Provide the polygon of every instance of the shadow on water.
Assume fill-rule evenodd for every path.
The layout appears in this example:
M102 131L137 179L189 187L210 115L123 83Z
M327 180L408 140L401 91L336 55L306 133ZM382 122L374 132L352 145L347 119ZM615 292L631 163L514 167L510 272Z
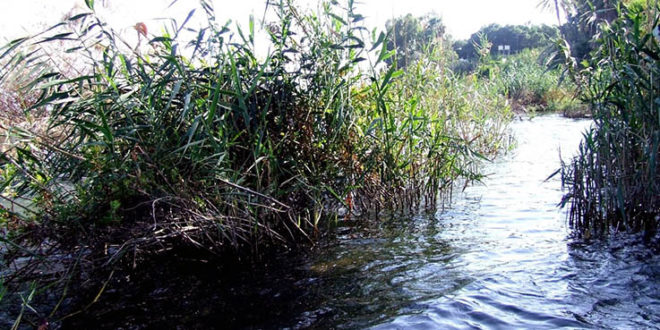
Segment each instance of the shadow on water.
M139 279L123 279L122 290L107 293L105 299L85 315L67 321L66 327L84 326L138 328L152 327L221 328L440 328L656 328L660 321L660 257L635 237L617 239L605 245L589 244L569 239L565 223L565 213L555 207L562 194L559 179L545 180L558 166L559 149L566 158L576 149L588 121L566 119L556 116L544 116L517 122L512 126L519 144L514 151L485 168L491 175L480 185L469 187L455 197L450 208L433 214L391 216L378 223L341 222L325 245L305 256L285 256L268 265L256 267L210 266L199 260L160 270L158 264L150 265L150 277Z
M180 263L154 261L129 276L116 276L101 300L88 311L65 321L64 328L143 328L179 326L183 328L316 328L338 327L345 328L360 328L375 324L403 312L416 313L423 310L425 305L416 303L448 294L470 283L472 279L459 271L454 263L460 251L454 251L451 242L436 238L439 228L436 218L431 217L415 219L400 218L380 224L380 228L364 228L353 222L343 222L336 230L335 237L311 256L281 256L269 264L210 265L201 258L187 260L179 256ZM83 301L92 299L96 292L92 290Z
M610 242L588 243L577 241L569 243L569 257L563 270L571 294L569 299L577 308L574 312L598 328L658 328L660 324L660 254L649 248L641 236L614 237Z

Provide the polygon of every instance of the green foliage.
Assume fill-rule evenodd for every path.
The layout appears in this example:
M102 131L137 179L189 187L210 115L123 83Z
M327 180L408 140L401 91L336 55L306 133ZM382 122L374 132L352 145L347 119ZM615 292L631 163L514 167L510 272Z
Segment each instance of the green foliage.
M568 67L577 83L581 84L582 97L592 105L595 125L585 136L578 155L563 168L563 180L570 190L564 197L563 204L570 204L570 223L577 233L586 237L604 235L613 230L644 231L649 235L657 230L660 207L660 171L658 161L660 153L660 122L658 114L660 78L660 48L657 38L652 35L652 28L657 26L659 8L657 3L641 11L634 7L618 6L611 19L599 21L593 40L594 50L578 67L575 60L568 62ZM590 17L599 17L597 9Z
M7 63L0 77L7 77L27 63L38 73L28 86L41 93L28 110L48 108L48 124L40 130L10 127L0 162L4 177L3 186L14 195L2 193L12 209L29 200L5 225L21 228L25 232L7 245L14 259L40 250L45 243L70 253L91 254L89 267L112 264L129 252L156 253L185 246L217 253L230 249L254 251L269 244L285 248L304 240L315 241L326 217L333 218L341 205L354 215L419 206L435 207L439 189L449 189L455 178L480 179L476 163L493 154L504 144L509 110L503 97L469 77L455 77L447 67L454 53L444 47L424 44L406 72L385 64L395 56L384 33L369 35L350 1L345 9L334 3L324 3L318 15L302 13L287 0L268 4L279 20L267 26L271 52L259 57L254 50L254 22L250 21L249 31L231 32L228 26L217 24L212 7L202 0L209 25L196 31L176 22L145 45L130 45L90 12L77 15L38 36L4 46L1 60ZM57 42L76 59L77 70L63 70L42 46ZM182 30L196 33L191 42L178 39ZM419 30L421 41L438 37ZM35 47L27 51L19 46L26 40ZM425 24L441 27L440 21L429 18Z
M386 64L396 57L384 33L369 33L359 24L363 17L353 11L353 0L344 8L334 2L323 2L320 14L302 13L287 0L268 4L278 20L266 26L271 51L261 56L254 51L255 27L251 19L248 32L218 24L209 2L200 1L209 23L197 31L175 21L159 36L151 36L147 44L129 44L91 12L76 15L39 35L14 41L0 50L0 88L15 76L30 77L25 90L35 96L19 112L47 110L47 122L37 128L19 124L1 128L5 137L0 158L2 260L7 264L24 259L4 285L36 278L37 293L58 288L65 296L72 278L89 277L93 283L97 272L131 261L170 251L206 250L211 253L256 253L265 247L288 248L303 241L314 242L330 219L335 219L343 206L353 216L379 214L380 209L435 208L440 192L449 191L455 179L480 180L478 164L505 147L510 110L503 96L473 76L454 75L449 68L456 54L441 43L428 43L441 35L441 21L431 18L420 20L437 28L415 31L414 57L404 51L406 71ZM56 44L72 57L65 63L56 62L47 44ZM194 40L181 40L180 31L194 32Z
M437 43L441 42L444 36L445 31L445 27L440 17L430 14L420 17L415 17L408 13L407 15L387 21L386 26L388 36L387 47L396 51L396 55L392 58L387 59L386 62L389 66L396 62L397 68L404 68L421 58L427 51Z
M79 15L68 24L75 34L73 50L85 59L84 75L65 76L55 68L42 74L32 85L45 92L35 106L47 105L52 109L47 136L56 132L62 138L54 143L44 142L43 152L37 153L27 147L17 154L23 177L22 187L32 195L47 194L55 197L53 208L70 212L56 216L66 219L74 215L80 219L64 225L73 228L100 223L116 223L123 216L160 218L175 213L178 220L196 222L200 213L208 220L203 226L217 227L215 240L237 245L261 240L264 235L283 241L283 233L307 233L307 229L289 220L292 203L298 208L319 207L318 199L323 190L319 184L337 176L337 169L332 165L342 152L341 141L348 135L353 115L345 110L350 106L350 88L359 79L354 70L364 50L364 43L358 38L360 29L352 24L358 17L350 10L343 17L327 4L321 20L302 16L285 1L275 7L281 23L269 31L275 49L262 62L254 55L252 34L231 35L225 26L216 26L212 9L206 4L209 26L197 32L197 38L190 43L179 42L175 37L183 27L175 24L167 33L150 41L148 55L122 47L122 40L91 15ZM57 33L38 42L70 38L70 33ZM85 44L94 33L105 36L92 46ZM191 210L192 205L214 205L203 210ZM306 38L298 40L293 31L306 32ZM60 179L74 189L58 189ZM51 207L40 202L45 212ZM37 52L32 60L40 60Z
M550 44L552 40L558 36L558 32L556 28L548 25L533 26L521 25L513 25L501 26L497 24L493 24L483 27L466 41L454 43L454 48L460 58L472 60L480 58L478 45L480 45L480 39L484 37L488 39L493 45L490 50L492 55L498 55L498 46L509 45L511 53L516 53L526 49L544 47Z
M541 111L563 111L568 112L582 107L575 94L576 86L568 81L561 81L561 68L547 68L542 61L542 53L539 48L532 50L525 50L518 54L507 57L502 57L495 61L498 73L491 81L495 88L512 102L516 110Z
M365 163L370 166L384 166L379 170L387 183L386 191L398 191L404 197L397 200L403 206L411 207L420 202L412 196L421 195L434 205L438 190L449 189L456 178L461 177L471 180L479 180L478 163L489 156L493 156L506 146L507 127L511 114L505 98L472 76L455 75L449 68L455 59L452 50L438 46L427 48L427 52L417 61L408 65L404 71L387 71L384 81L388 81L388 76L399 76L387 85L373 83L360 92L358 99L361 103L357 108L360 114L358 124L365 140L362 144L366 149L356 153L369 155L376 163Z
M555 54L564 62L569 58L575 58L579 62L584 59L587 58L596 45L592 39L599 31L598 27L599 23L610 22L616 18L618 14L617 8L620 4L624 4L634 11L638 11L644 8L646 0L618 0L614 1L602 0L544 0L540 3L546 7L550 7L556 10L558 21L560 25L559 29L562 39L567 42L560 44L558 48L563 48L565 44L570 45L565 52L560 51ZM566 22L562 24L560 19L562 11L566 18ZM570 55L564 57L564 53L569 53Z

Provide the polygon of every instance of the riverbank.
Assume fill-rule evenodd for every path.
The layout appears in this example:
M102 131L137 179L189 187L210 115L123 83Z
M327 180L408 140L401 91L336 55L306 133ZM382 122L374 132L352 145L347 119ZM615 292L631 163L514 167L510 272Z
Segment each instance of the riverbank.
M489 175L482 183L455 190L452 203L442 210L424 213L395 213L381 216L377 221L341 221L316 250L306 254L292 253L254 267L236 267L230 273L202 260L189 260L186 267L155 263L151 265L161 276L124 279L120 289L109 293L86 313L67 320L66 326L115 328L120 326L147 327L176 324L188 327L212 327L220 323L231 328L381 328L422 326L433 328L493 327L534 328L653 328L660 319L656 306L660 303L658 255L646 246L641 236L620 235L608 241L587 241L570 236L565 210L556 209L556 202L563 193L559 178L545 179L560 166L559 151L565 159L574 153L590 121L566 119L553 113L513 122L512 129L518 144L510 153L483 168Z
M347 217L377 217L384 211L437 208L439 195L460 178L472 182L481 178L478 165L508 147L507 127L512 115L504 97L469 77L447 75L452 55L440 45L405 70L385 65L395 52L386 48L385 33L366 35L354 9L329 4L318 13L304 13L286 1L270 7L278 21L264 28L272 46L265 58L255 54L254 31L233 31L216 23L212 8L204 8L209 25L193 31L194 40L176 39L183 27L176 25L157 36L136 25L137 44L131 44L96 18L91 1L86 12L73 15L43 34L14 41L2 48L2 84L15 82L12 77L30 78L26 94L11 94L28 123L31 111L47 111L47 125L34 129L18 125L4 129L5 144L0 159L3 206L0 210L3 262L11 272L2 274L2 287L10 291L2 302L12 304L16 322L61 324L73 313L83 313L138 269L150 269L159 258L197 259L196 254L217 260L251 259L267 265L269 256L308 249L326 234L327 228L341 220L337 210L347 210ZM83 310L68 309L74 299L88 299L72 304ZM65 57L58 58L54 49L65 50ZM152 277L148 276L141 283L146 289Z

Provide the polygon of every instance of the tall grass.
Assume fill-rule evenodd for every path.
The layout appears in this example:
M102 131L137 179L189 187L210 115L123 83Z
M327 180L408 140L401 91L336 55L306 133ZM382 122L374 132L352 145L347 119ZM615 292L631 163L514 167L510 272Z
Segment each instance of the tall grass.
M507 146L507 128L512 114L505 98L473 76L456 75L450 69L455 57L454 52L440 44L431 44L418 61L407 64L405 71L389 71L398 77L383 89L380 85L372 83L360 91L356 104L359 131L366 149L356 153L370 156L368 160L378 160L380 165L367 162L367 166L382 166L379 170L386 194L404 195L404 198L393 198L385 205L390 207L412 207L423 201L430 207L435 207L437 200L437 192L450 190L455 180L460 177L470 180L479 180L482 176L479 172L478 163L493 156Z
M556 48L549 43L545 49L539 48L527 48L510 55L491 55L492 44L485 34L480 34L478 43L473 46L479 57L478 59L453 61L453 72L464 74L471 74L476 73L482 84L486 85L508 99L514 112L562 112L567 116L583 116L588 115L588 110L577 96L577 86L571 81L566 79L556 59L551 52Z
M617 18L609 22L602 22L593 41L595 48L589 59L579 64L569 60L569 68L582 86L584 99L592 104L594 121L594 127L585 134L578 156L565 165L562 177L569 190L562 203L570 206L569 222L578 234L585 237L600 236L616 231L644 232L651 234L657 231L660 211L660 171L658 162L660 153L660 113L658 109L658 99L660 84L660 68L658 64L660 53L658 38L652 35L652 29L658 25L658 4L649 1L647 8L638 11L623 5L618 6Z
M322 3L320 13L302 13L288 0L268 3L277 20L266 25L271 50L263 57L255 53L256 22L250 20L247 31L219 24L209 3L203 0L201 6L209 25L197 31L175 21L159 36L151 36L147 45L137 46L125 41L94 14L92 2L87 2L90 12L78 14L39 35L13 41L0 51L3 84L26 67L38 73L23 88L40 96L23 110L47 109L48 126L37 130L18 126L7 127L0 163L2 174L2 258L10 272L2 275L7 283L28 278L41 271L68 283L78 273L187 246L219 254L229 250L257 253L267 247L290 247L302 241L315 242L329 219L336 218L340 206L349 211L351 216L377 214L381 210L436 206L439 191L449 189L456 178L479 179L477 163L504 146L509 110L504 99L471 78L456 77L448 70L446 49L437 48L405 72L383 64L395 53L386 48L386 34L370 32L360 25L363 17L354 11L354 4ZM48 43L66 44L65 52L76 55L76 70L65 70L46 51ZM191 41L181 41L182 30L195 33Z
M491 65L498 71L491 83L503 94L507 96L512 103L515 110L536 112L552 111L569 112L583 108L577 97L577 88L572 82L563 79L561 70L557 68L551 68L546 65L544 53L541 49L525 49L519 53L509 56L499 58Z

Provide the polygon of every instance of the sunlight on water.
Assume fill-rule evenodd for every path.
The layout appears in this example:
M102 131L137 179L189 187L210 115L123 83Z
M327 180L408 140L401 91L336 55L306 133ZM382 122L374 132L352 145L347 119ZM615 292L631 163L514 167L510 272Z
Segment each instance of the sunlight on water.
M571 120L552 115L517 121L512 125L518 147L484 169L491 174L481 183L455 195L452 207L434 215L389 221L380 228L383 233L357 240L352 236L360 233L345 234L336 247L325 252L306 266L318 279L319 291L325 293L312 305L316 309L301 314L295 327L320 326L347 328L372 326L377 329L472 328L514 328L653 327L660 319L658 308L658 259L637 249L621 252L609 246L596 253L567 238L565 211L556 208L562 194L559 176L545 180L559 168L559 154L567 160L577 148L583 132L591 122L587 120ZM651 260L628 259L633 254L642 254Z
M64 325L65 328L98 327L112 328L129 324L135 327L170 327L174 322L196 328L299 328L452 329L546 329L565 328L628 329L657 328L660 323L660 257L642 245L638 237L619 237L608 243L586 243L570 239L564 212L556 206L562 195L559 177L546 180L559 166L559 151L566 159L577 149L582 133L591 122L584 120L571 120L553 115L513 122L512 128L517 138L517 148L484 168L489 175L483 182L456 193L450 208L431 214L382 216L381 221L372 222L361 220L342 221L326 244L307 256L287 256L260 267L219 272L202 264L188 267L172 276L156 267L153 272L160 275L132 287L137 290L110 292L93 317ZM186 297L179 300L169 297Z

